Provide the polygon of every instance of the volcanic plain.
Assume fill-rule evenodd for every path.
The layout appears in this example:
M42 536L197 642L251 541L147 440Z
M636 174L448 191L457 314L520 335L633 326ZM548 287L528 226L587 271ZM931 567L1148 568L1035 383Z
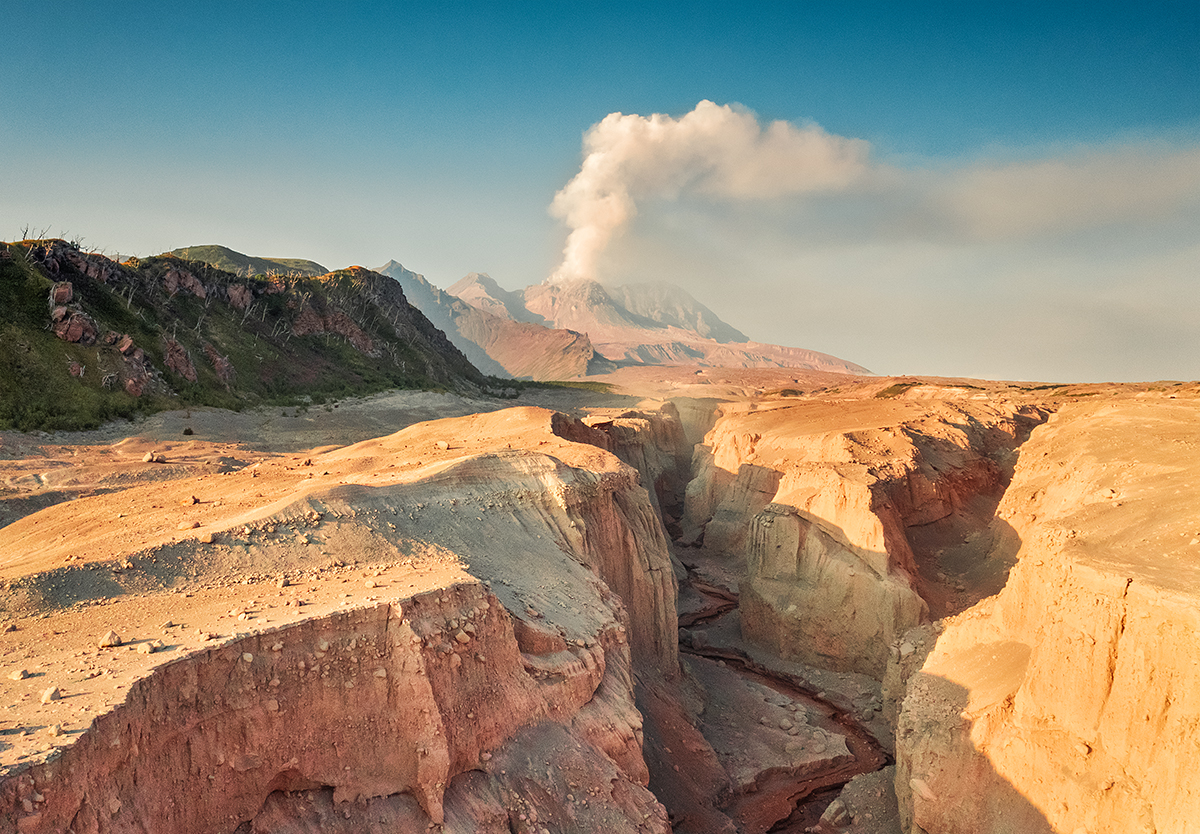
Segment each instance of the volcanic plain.
M1199 749L1200 385L1060 385L856 376L814 371L639 366L600 376L608 390L527 389L514 401L406 391L303 408L175 410L89 432L0 434L0 832L580 831L795 832L1186 832L1200 810L1200 784L1189 771Z

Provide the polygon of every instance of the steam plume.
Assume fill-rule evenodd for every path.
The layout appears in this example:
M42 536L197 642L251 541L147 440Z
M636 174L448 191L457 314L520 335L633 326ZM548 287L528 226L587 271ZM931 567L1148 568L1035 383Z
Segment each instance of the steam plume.
M675 199L686 192L720 200L761 200L845 187L867 170L867 142L830 135L817 126L800 128L781 120L762 127L753 112L704 100L680 119L656 113L648 117L612 113L591 128L584 136L585 158L579 173L557 193L551 207L552 215L564 219L570 229L562 263L548 280L595 279L597 262L612 238L636 215L638 202L648 198Z

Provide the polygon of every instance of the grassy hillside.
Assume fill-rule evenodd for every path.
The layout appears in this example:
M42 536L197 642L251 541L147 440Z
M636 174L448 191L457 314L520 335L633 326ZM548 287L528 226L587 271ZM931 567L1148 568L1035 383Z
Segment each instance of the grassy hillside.
M315 277L239 277L209 265L168 255L118 264L99 255L84 253L62 240L0 244L0 428L53 430L91 428L108 419L192 405L238 408L250 405L311 402L396 388L447 389L480 392L500 383L483 376L404 297L402 290L390 278L357 268Z
M279 274L286 275L317 276L329 272L326 268L310 260L289 258L263 258L246 255L220 245L201 245L172 250L169 254L183 259L202 262L221 270L242 276Z

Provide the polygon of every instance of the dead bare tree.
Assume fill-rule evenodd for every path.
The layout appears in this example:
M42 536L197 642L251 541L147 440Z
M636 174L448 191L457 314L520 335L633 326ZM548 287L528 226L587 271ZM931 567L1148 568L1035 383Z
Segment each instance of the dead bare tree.
M241 319L240 325L243 326L248 318L252 315L255 310L255 303L251 302L246 308Z

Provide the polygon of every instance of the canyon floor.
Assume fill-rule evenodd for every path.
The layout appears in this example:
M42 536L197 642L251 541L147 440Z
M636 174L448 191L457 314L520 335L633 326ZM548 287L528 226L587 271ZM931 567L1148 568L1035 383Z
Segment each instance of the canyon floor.
M300 409L170 412L81 434L0 434L0 831L568 831L916 832L969 831L1183 831L1200 805L1200 782L1187 774L1200 748L1195 608L1200 582L1200 385L1175 383L1067 386L807 372L637 367L598 377L608 390L526 389L517 400L469 400L442 393L396 393Z

